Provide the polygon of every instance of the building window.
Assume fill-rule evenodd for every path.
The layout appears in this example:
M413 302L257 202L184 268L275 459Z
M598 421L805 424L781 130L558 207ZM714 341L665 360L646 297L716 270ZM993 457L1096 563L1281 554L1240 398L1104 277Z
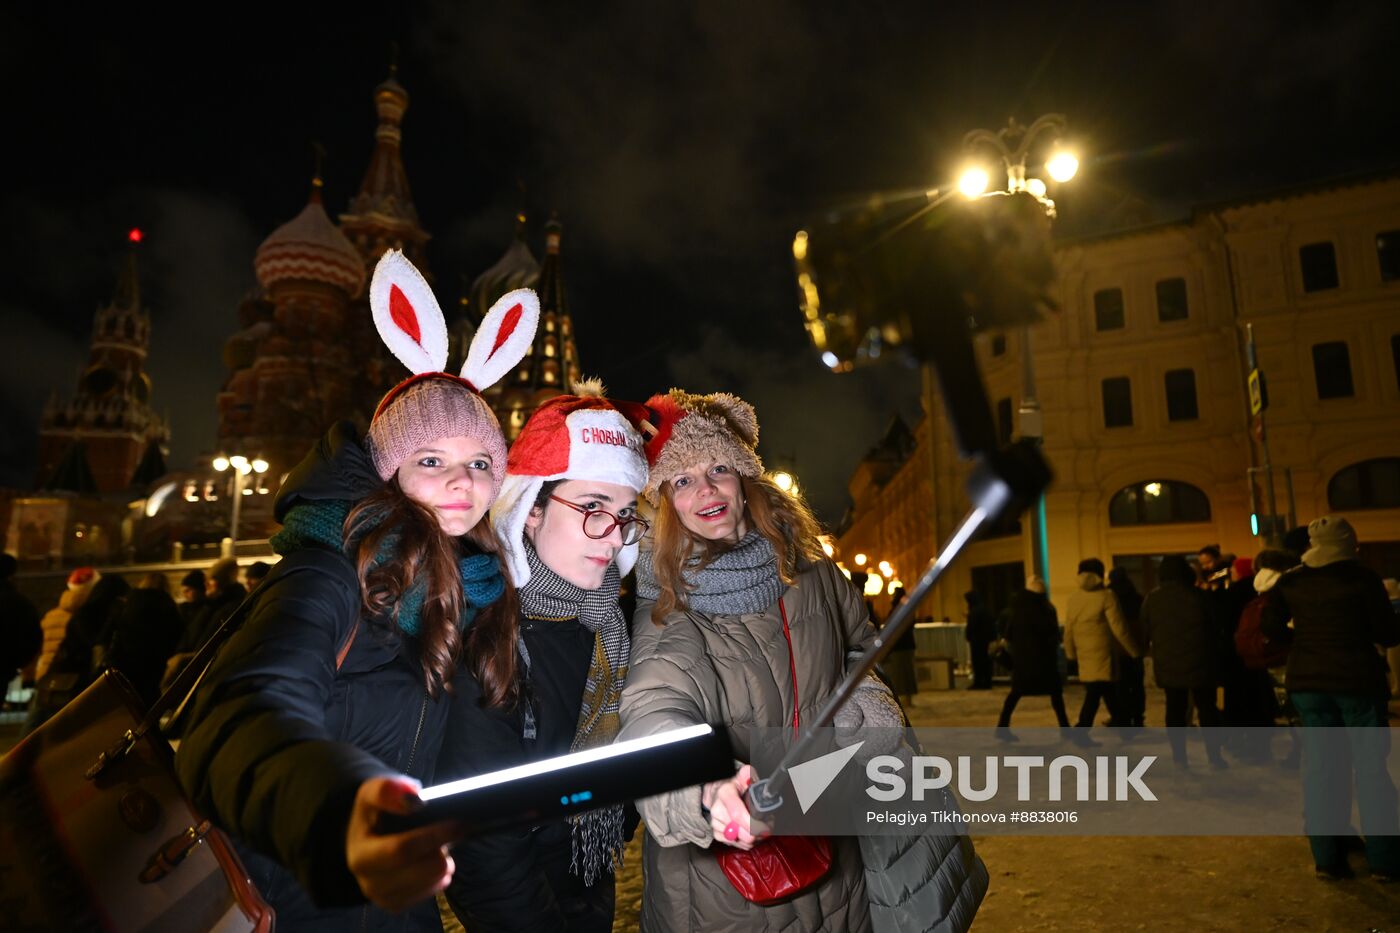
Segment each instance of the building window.
M1383 281L1394 281L1400 278L1400 229L1381 232L1376 238L1376 246L1380 272Z
M1400 458L1382 458L1364 461L1350 466L1338 472L1329 482L1327 491L1329 507L1335 511L1346 511L1372 509L1400 508Z
M1313 345L1312 354L1318 399L1346 398L1354 396L1354 387L1347 343L1341 341L1332 341Z
M1103 331L1123 328L1125 323L1123 294L1120 288L1098 290L1094 295L1094 302L1096 330Z
M1198 415L1197 395L1193 369L1179 369L1166 372L1165 376L1168 416L1169 421L1196 420Z
M1400 334L1392 335L1390 342L1392 350L1393 366L1395 372L1397 383L1397 388L1400 388Z
M997 401L996 410L998 437L1000 445L1006 445L1010 443L1014 428L1012 402L1011 398L1004 398Z
M1114 495L1109 504L1110 526L1202 522L1210 521L1211 516L1209 500L1205 493L1195 486L1175 481L1160 480L1143 482L1127 486Z
M1184 278L1177 277L1156 282L1156 293L1159 322L1169 322L1188 319L1188 308L1186 284Z
M1129 377L1113 377L1102 381L1102 392L1104 423L1106 428L1127 427L1133 424L1132 412L1131 385Z
M991 355L995 357L1003 356L1006 351L1006 337L1002 334L995 334L991 340Z
M1339 282L1334 245L1329 241L1303 245L1299 251L1300 263L1303 279L1304 292L1312 292L1338 288Z

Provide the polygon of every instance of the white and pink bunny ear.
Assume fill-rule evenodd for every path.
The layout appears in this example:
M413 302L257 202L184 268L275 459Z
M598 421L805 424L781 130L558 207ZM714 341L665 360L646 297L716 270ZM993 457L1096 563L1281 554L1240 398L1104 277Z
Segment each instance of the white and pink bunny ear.
M375 325L386 346L413 373L441 372L447 367L448 339L444 316L430 287L416 268L399 250L388 250L376 264L369 291L369 299Z
M533 342L539 318L539 300L531 289L517 289L507 293L494 303L474 337L461 374L479 392L496 383L522 359Z

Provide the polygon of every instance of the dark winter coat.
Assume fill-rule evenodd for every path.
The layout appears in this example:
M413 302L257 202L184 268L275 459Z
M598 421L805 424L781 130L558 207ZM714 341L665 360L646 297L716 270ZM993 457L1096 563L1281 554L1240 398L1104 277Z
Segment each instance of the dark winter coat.
M1180 582L1166 582L1146 595L1141 610L1142 625L1146 633L1157 686L1164 688L1195 688L1214 687L1219 683L1221 672L1221 647L1224 642L1225 622L1219 597Z
M560 820L531 829L512 830L469 839L452 849L456 870L446 896L463 925L473 933L555 931L608 933L612 928L614 879L611 873L597 880L590 890L571 870L572 844L570 823ZM519 704L502 710L482 707L480 682L467 670L459 674L435 781L440 783L568 753L575 736L595 635L576 620L546 621L521 618L521 633L531 660L526 691L534 716L536 736L527 739L523 709Z
M1388 696L1385 661L1376 647L1400 644L1400 625L1378 575L1352 559L1318 567L1301 566L1284 574L1269 592L1260 627L1267 638L1291 643L1285 682L1290 691L1359 695L1383 698Z
M148 706L157 698L160 684L168 658L173 654L181 634L182 622L177 606L169 593L152 589L136 589L129 594L114 623L110 645L104 660L105 666L119 670L130 682Z
M389 621L364 617L357 576L350 560L338 551L307 546L284 556L259 588L248 615L215 660L197 694L192 722L176 758L178 776L199 809L238 840L253 882L276 910L278 930L439 930L436 904L430 899L401 914L390 914L367 904L346 863L345 835L355 793L366 779L402 773L431 784L450 706L447 696L431 699L425 688L417 642ZM348 425L337 425L288 479L276 505L279 521L293 505L324 499L358 501L379 485L379 479ZM339 671L337 653L349 642L351 647Z
M972 645L985 645L997 639L996 623L993 616L983 607L969 608L965 631L965 638Z
M192 653L197 651L219 628L232 614L247 596L247 590L242 584L232 583L223 587L213 596L204 601L192 624L185 627L178 644L178 651L182 653Z
M1042 695L1061 692L1062 688L1058 666L1058 654L1060 642L1057 613L1045 594L1022 590L1012 596L1008 610L1007 637L1011 659L1012 689L1024 695Z
M98 658L98 649L105 650L116 618L122 607L122 599L130 590L129 584L117 574L111 574L97 581L87 599L73 614L69 620L62 640L48 669L48 674L77 674L79 688L86 685L95 673L94 663Z
M18 591L10 579L0 581L0 681L7 685L18 670L27 666L38 655L43 643L43 634L38 611L34 604Z

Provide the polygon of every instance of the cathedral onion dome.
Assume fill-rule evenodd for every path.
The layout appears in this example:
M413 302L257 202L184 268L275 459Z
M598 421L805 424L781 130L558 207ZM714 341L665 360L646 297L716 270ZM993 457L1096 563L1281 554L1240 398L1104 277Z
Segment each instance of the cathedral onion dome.
M330 219L322 206L320 192L321 185L319 177L314 183L311 198L301 213L277 229L259 247L253 260L258 281L266 289L282 281L323 282L337 286L353 298L360 292L365 280L365 268L359 252Z
M526 242L526 219L524 213L516 216L516 233L514 241L497 262L478 276L470 288L470 306L478 315L483 314L503 295L517 288L534 287L538 280L541 266L531 252Z

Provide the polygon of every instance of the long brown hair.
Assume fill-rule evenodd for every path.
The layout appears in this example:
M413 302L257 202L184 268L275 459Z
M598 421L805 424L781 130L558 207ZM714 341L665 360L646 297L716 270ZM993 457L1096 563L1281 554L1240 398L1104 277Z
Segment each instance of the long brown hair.
M419 615L420 658L427 692L435 698L450 690L455 667L465 654L489 705L498 705L514 697L516 613L516 594L507 576L503 597L477 613L464 645L459 627L465 600L458 565L464 543L444 533L433 510L404 494L396 478L355 505L347 517L342 532L356 567L365 612L373 617L389 616L397 622L402 596L421 577L427 588ZM462 536L478 552L497 555L499 546L487 516ZM387 537L395 536L393 554L381 561Z
M821 532L819 523L801 496L785 492L765 476L753 477L740 475L740 483L745 502L745 514L749 527L767 538L778 558L779 577L790 586L795 580L798 572L824 556L818 537ZM708 564L733 546L728 542L700 538L684 527L673 505L671 484L668 480L661 485L653 535L653 570L660 593L651 613L653 623L659 626L669 613L687 606L686 596L689 590L682 573L686 561L697 551L701 554L700 568Z

